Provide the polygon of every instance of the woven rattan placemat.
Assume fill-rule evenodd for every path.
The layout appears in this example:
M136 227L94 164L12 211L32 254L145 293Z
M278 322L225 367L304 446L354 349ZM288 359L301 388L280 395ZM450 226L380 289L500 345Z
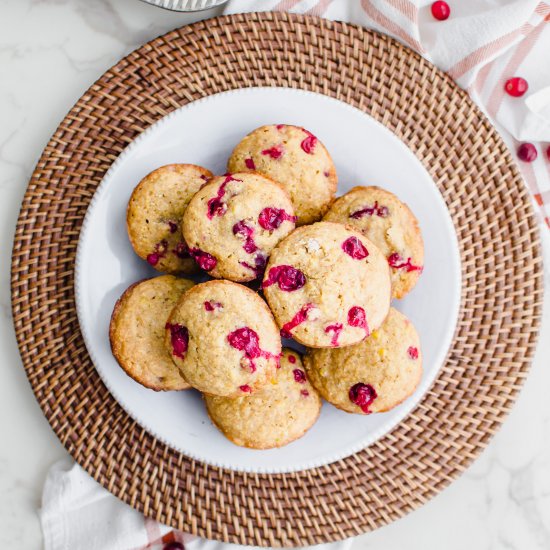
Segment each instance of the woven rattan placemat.
M534 351L541 313L542 279L537 225L526 188L506 146L465 93L427 61L389 38L348 24L278 12L221 17L187 26L156 39L127 56L91 87L64 119L41 156L24 198L15 238L12 269L12 298L14 321L23 362L37 398L54 431L75 459L108 490L145 514L195 535L243 544L296 546L325 542L360 534L403 516L439 492L479 454L507 415L525 378ZM193 100L222 91L249 86L284 86L315 91L346 101L374 117L400 137L421 160L439 186L454 221L461 251L463 285L462 304L457 331L446 362L433 386L416 410L392 432L360 453L326 467L290 474L260 475L231 472L191 460L156 440L125 413L106 389L93 366L79 330L74 302L73 267L81 224L92 195L115 157L143 130L173 110Z

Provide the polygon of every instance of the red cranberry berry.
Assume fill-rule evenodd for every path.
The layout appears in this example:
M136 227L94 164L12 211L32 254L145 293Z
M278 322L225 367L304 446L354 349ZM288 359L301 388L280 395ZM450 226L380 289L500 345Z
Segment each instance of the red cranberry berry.
M299 383L305 383L306 381L306 376L304 371L300 369L294 369L293 372L294 380Z
M247 358L251 359L259 357L262 355L262 351L259 346L259 337L256 332L248 327L242 327L230 333L227 337L230 345L237 350L244 351Z
M289 355L288 358L289 363L294 364L296 363L296 357L292 355Z
M348 312L348 324L354 327L363 328L368 336L370 332L367 323L365 310L359 306L353 306Z
M369 405L377 398L377 393L371 384L366 384L362 383L358 383L350 388L349 393L349 397L350 401L360 407L362 411L366 414L370 414L372 411L369 410Z
M216 267L217 263L217 259L210 254L197 248L188 249L191 256L199 266L202 269L206 271L210 271Z
M338 344L338 339L340 334L343 329L343 325L340 323L335 323L335 324L327 326L325 329L325 333L329 333L332 332L331 343L332 346L337 346Z
M389 211L388 207L383 205L379 206L377 201L375 201L373 206L367 206L350 214L349 217L355 219L359 219L364 216L371 216L375 215L384 218L389 215Z
M190 255L188 247L186 243L184 242L179 242L173 250L173 252L177 257L181 259L185 259L190 258Z
M367 250L361 241L356 237L350 237L344 241L342 245L342 248L346 254L355 259L360 260L366 258L369 254Z
M249 262L239 261L239 264L249 269L254 272L257 278L261 277L264 273L267 261L267 257L261 252L256 254L254 258L254 265L251 265Z
M273 159L279 159L283 154L283 146L281 145L277 145L270 148L266 149L261 152L263 156L264 155L270 156Z
M178 228L178 226L177 222L171 221L166 222L168 223L170 232L172 234L176 232Z
M276 129L280 131L281 130L285 127L285 124L277 124L276 127Z
M189 338L189 333L188 328L184 326L179 324L173 324L166 322L165 329L170 331L171 339L172 351L174 356L184 359L185 354L188 348Z
M156 244L154 248L154 252L150 254L146 258L148 263L153 266L157 265L161 258L165 256L168 246L167 240L163 240Z
M309 391L305 389L302 389L301 392L300 392L303 397L308 397L309 395Z
M252 388L248 385L244 384L246 385L239 386L239 388L242 392L247 393L252 393Z
M285 323L281 329L280 333L283 338L292 338L291 332L294 328L306 321L308 317L309 311L315 308L314 304L308 303L301 308L289 322Z
M289 292L297 290L303 287L306 282L306 278L303 272L289 265L274 266L270 269L267 277L262 284L262 288L265 288L277 283L281 290Z
M308 135L301 143L301 147L303 151L307 154L314 154L314 150L317 142L317 138L312 134L308 131L304 130Z
M432 4L431 9L432 14L435 19L442 21L448 19L451 11L449 6L446 2L442 0L438 0Z
M411 258L409 258L405 261L398 253L394 252L388 258L388 264L394 269L404 269L408 272L417 271L421 271L424 269L420 266L417 266L411 263Z
M216 309L220 309L224 306L219 302L207 301L204 302L204 307L206 311L211 312L215 310Z
M250 254L254 253L258 248L255 243L253 238L254 228L247 224L245 220L241 220L234 225L232 229L234 235L238 235L244 239L243 249Z
M531 143L522 143L517 150L518 157L521 161L528 162L532 162L536 159L538 155L536 147Z
M407 350L408 356L413 360L414 360L418 359L419 353L417 348L413 346L410 346Z
M528 89L528 84L526 80L520 77L514 77L507 80L504 87L506 92L513 97L520 97L524 95Z
M259 213L258 222L262 228L271 231L279 228L284 221L290 221L295 224L297 218L288 214L285 210L273 207L266 207Z
M246 167L251 170L256 170L256 167L253 159L251 158L246 158L244 161Z

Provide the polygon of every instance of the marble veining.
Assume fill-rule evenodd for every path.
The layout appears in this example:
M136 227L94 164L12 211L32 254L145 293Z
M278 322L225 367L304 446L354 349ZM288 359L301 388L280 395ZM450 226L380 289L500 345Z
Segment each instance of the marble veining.
M67 454L50 429L34 398L22 368L12 327L9 288L9 262L16 219L25 187L40 153L63 116L86 89L108 68L124 55L147 40L181 25L222 12L220 8L190 15L172 13L132 0L3 0L0 4L0 229L1 233L0 308L0 465L0 548L37 549L43 547L36 511L40 503L43 480L50 465ZM550 302L547 298L540 344L532 370L518 401L505 424L482 455L457 481L422 508L389 526L356 539L354 549L413 550L495 549L529 550L550 549L550 376ZM546 251L550 250L550 239L547 231L543 233ZM547 269L545 276L546 285L550 284L550 273Z

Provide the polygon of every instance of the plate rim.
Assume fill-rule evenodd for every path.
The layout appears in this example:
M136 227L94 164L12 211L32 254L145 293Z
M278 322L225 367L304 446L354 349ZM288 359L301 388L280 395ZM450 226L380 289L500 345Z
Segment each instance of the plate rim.
M224 91L197 99L175 109L148 127L127 145L111 164L95 191L87 208L81 227L76 251L74 271L74 289L77 318L84 341L92 362L102 381L116 401L133 420L153 437L169 447L193 460L215 467L243 473L276 475L310 470L329 465L349 457L369 447L394 430L417 408L433 385L446 361L457 329L461 306L462 280L462 267L458 239L449 210L438 187L422 162L397 135L369 114L342 100L318 92L287 87L269 86L240 88ZM292 467L277 468L265 466L256 467L250 466L235 467L222 462L208 459L190 452L179 445L174 444L158 433L142 418L135 415L117 390L115 391L92 345L89 328L85 321L81 284L84 242L88 233L88 226L98 201L104 193L118 167L140 142L155 132L182 111L190 108L199 103L205 103L222 96L231 96L253 93L258 90L266 90L271 93L285 93L315 96L329 103L337 103L342 107L367 118L383 132L391 135L405 155L412 156L426 175L437 196L443 210L446 228L453 238L453 259L456 263L454 272L456 286L452 284L453 292L451 313L454 320L446 334L446 342L436 357L438 365L427 379L421 381L415 389L415 393L406 400L407 406L403 408L387 428L380 427L362 438L355 444L338 453L333 453L329 459L310 460ZM399 310L399 301L392 300L392 306Z

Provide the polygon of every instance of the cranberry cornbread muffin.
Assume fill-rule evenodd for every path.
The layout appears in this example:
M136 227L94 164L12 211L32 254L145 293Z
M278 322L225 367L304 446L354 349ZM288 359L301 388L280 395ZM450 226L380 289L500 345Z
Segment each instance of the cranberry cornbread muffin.
M169 314L183 293L195 285L191 280L180 279L170 275L165 275L138 282L130 286L116 303L111 319L109 333L112 352L117 361L127 374L143 386L157 391L164 390L178 390L189 389L190 385L185 380L166 349L164 327Z
M358 343L381 325L389 310L391 289L389 269L386 259L376 246L360 233L334 223L320 222L315 224L298 228L276 246L271 255L262 284L263 291L284 337L290 337L309 347L340 347Z
M371 336L357 345L339 349L309 350L304 361L309 378L323 398L338 408L351 413L366 414L389 411L413 394L422 377L422 359L419 337L413 324L400 312L391 307L387 318L379 329L373 332Z
M228 397L237 397L255 392L272 380L279 365L281 350L281 341L276 324L266 303L253 291L242 285L224 280L212 280L195 286L184 294L171 313L165 326L165 343L174 361L189 384L204 393Z
M256 173L235 173L213 178L191 199L183 217L182 228L184 238L197 262L214 277L228 279L239 282L247 282L262 276L269 255L276 244L294 229L295 223L294 209L287 192L278 184L266 177Z
M284 446L301 437L311 428L318 418L321 410L321 400L317 392L308 381L299 355L291 349L283 349L281 360L281 367L270 383L256 393L232 399L223 397L205 395L204 398L209 416L218 429L230 440L237 445L255 449L265 449Z
M424 249L422 237L418 222L411 210L393 194L379 187L355 187L334 202L324 217L325 221L342 223L350 226L359 231L377 245L387 259L391 270L392 296L396 298L402 298L415 286L422 272L424 259Z
M334 198L337 186L337 177L334 164L326 148L317 137L304 128L283 124L261 126L248 134L235 148L228 161L228 172L256 171L269 177L282 184L289 193L297 216L297 225L310 224L321 219Z
M198 269L189 254L187 246L181 234L181 218L191 198L208 179L212 177L212 173L206 169L192 164L172 164L158 168L143 178L134 190L129 201L127 211L127 229L130 241L137 255L146 261L158 271L169 273L193 273Z

